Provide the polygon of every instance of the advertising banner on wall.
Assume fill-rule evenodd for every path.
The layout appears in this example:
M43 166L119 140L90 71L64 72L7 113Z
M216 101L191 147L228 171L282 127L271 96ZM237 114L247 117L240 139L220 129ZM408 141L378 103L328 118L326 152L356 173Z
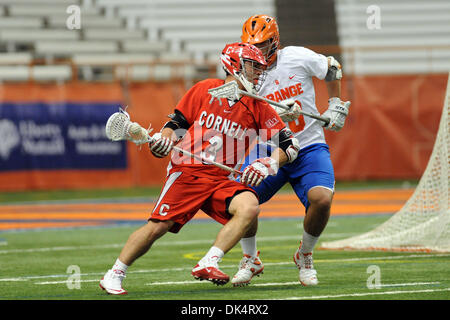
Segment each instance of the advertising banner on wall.
M109 103L15 103L0 103L0 172L24 170L91 169L123 169L127 167L126 142L112 142L107 139L105 132L105 125L108 118L111 114L118 111L118 105Z

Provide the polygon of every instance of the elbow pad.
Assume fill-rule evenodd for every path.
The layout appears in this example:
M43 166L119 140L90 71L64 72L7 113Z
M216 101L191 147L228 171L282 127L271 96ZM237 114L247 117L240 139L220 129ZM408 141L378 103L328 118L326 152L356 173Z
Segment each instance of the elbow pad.
M325 80L328 81L340 80L342 77L342 71L340 63L339 63L334 57L330 56L326 58L329 63L328 71L326 75Z
M288 162L291 163L296 159L300 150L300 145L298 141L293 135L292 131L286 128L285 128L280 131L280 132L278 136L279 137L278 142L278 147L284 151L288 158Z
M169 128L173 130L176 134L178 139L184 136L184 135L188 129L189 129L190 125L189 123L181 112L175 109L174 113L167 116L172 119L166 123L163 127L164 128Z

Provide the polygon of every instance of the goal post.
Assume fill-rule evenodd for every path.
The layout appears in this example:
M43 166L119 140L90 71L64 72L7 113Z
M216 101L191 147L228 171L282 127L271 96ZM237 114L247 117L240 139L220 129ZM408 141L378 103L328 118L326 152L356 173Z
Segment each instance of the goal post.
M363 234L345 239L322 243L320 249L343 249L401 251L432 252L450 252L450 218L449 199L450 173L449 169L450 157L449 151L450 147L450 108L450 73L449 75L445 99L438 131L434 146L426 168L414 192L402 208L388 220L371 231Z

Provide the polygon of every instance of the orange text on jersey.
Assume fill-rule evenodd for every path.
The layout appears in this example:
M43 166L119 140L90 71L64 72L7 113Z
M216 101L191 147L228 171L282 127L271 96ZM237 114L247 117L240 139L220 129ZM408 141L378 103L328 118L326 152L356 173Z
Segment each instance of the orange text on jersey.
M303 93L303 90L301 86L301 83L297 83L297 84L278 90L273 93L266 95L266 98L270 100L278 102L284 100L294 97Z

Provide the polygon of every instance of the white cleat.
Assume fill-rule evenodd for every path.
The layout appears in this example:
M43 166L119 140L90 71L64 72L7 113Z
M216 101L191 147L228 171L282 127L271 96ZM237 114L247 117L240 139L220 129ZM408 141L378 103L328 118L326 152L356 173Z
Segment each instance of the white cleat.
M248 285L254 276L258 276L263 273L264 266L259 258L259 250L256 257L252 257L248 255L244 254L244 256L241 260L239 266L239 270L234 276L232 280L232 285L235 287Z
M318 284L317 271L314 269L313 264L312 252L308 253L300 253L301 243L300 246L295 253L293 258L295 263L299 270L299 279L300 283L304 286L313 286Z
M109 294L116 295L123 295L128 293L127 291L122 288L122 282L125 277L125 275L122 271L118 270L113 270L111 269L107 271L107 272L104 276L100 281L99 286Z

